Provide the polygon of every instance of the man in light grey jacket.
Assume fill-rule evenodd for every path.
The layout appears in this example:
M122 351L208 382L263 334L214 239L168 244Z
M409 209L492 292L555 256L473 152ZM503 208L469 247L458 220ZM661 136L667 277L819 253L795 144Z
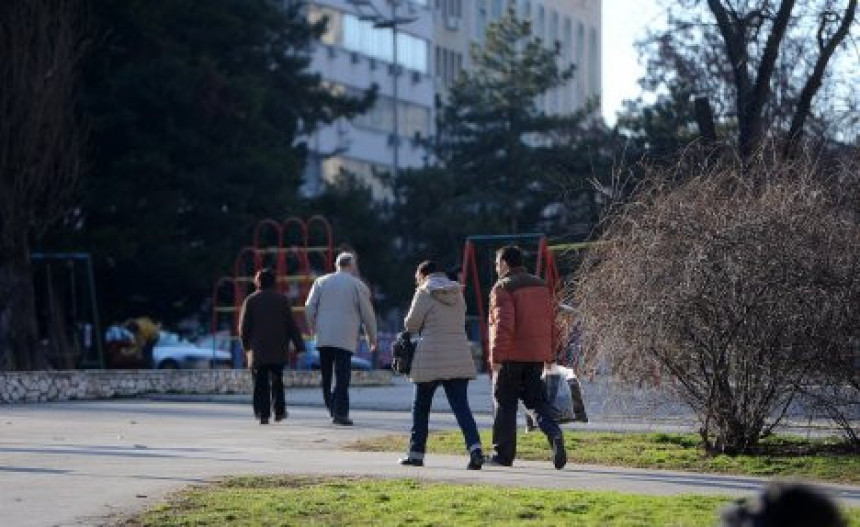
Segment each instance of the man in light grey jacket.
M338 255L336 261L336 272L316 278L305 304L305 315L310 331L316 335L316 345L319 350L323 397L334 424L348 426L353 424L349 416L349 397L348 390L351 377L351 356L357 348L360 328L363 324L372 352L377 348L377 331L376 320L370 298L370 292L366 285L354 275L355 259L353 254L344 252ZM332 369L335 377L334 389L332 392Z

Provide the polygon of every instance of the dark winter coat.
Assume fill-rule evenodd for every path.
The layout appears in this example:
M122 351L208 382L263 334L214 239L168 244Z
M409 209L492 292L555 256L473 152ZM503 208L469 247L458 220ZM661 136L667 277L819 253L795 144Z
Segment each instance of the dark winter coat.
M289 341L293 341L296 351L300 352L305 350L301 333L293 317L291 305L287 297L270 288L255 292L245 299L241 311L239 325L240 335L244 351L253 351L253 366L282 365L288 361Z

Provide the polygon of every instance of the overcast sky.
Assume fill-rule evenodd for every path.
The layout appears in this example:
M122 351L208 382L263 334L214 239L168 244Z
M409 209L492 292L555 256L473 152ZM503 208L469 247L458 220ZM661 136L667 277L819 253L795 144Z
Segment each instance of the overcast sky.
M621 107L622 100L635 98L640 91L637 81L643 74L644 68L640 65L633 44L638 37L642 36L647 26L655 24L661 25L666 21L662 11L658 8L656 0L603 0L602 7L602 93L602 108L604 117L610 125L615 123L615 114Z

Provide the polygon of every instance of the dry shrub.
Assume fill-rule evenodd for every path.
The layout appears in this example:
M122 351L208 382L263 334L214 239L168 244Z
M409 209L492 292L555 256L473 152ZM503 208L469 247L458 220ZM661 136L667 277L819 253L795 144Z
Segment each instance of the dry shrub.
M813 394L858 400L856 365L852 340L860 336L860 223L845 194L846 178L856 181L857 171L826 169L810 155L788 161L761 152L743 165L737 158L721 153L690 150L671 168L644 167L647 177L630 202L613 210L607 219L601 242L587 257L574 284L589 362L608 364L614 376L639 383L661 383L672 388L699 416L706 448L730 453L749 451L783 419L787 408L801 396Z

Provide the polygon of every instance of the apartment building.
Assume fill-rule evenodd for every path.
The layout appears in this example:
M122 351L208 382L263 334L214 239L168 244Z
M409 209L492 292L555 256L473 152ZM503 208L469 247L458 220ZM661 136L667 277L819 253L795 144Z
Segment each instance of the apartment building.
M472 43L482 41L487 25L500 18L509 7L514 7L520 17L531 21L533 34L546 42L548 46L559 42L563 65L576 64L576 75L568 85L560 87L547 94L538 101L539 107L552 114L567 114L579 109L589 100L598 100L601 92L601 52L600 48L601 0L434 0L434 86L440 94L445 92L461 70L471 68L470 50Z
M309 140L310 153L302 192L313 196L347 172L357 175L369 186L377 200L391 199L387 177L404 168L425 166L429 159L419 140L433 133L435 95L443 96L461 70L471 69L470 50L473 42L481 43L487 25L501 17L509 6L514 6L521 17L531 20L534 34L550 44L559 42L563 64L575 64L578 72L569 83L541 97L537 105L549 113L564 114L573 112L601 94L601 59L600 48L601 0L314 0L307 3L308 18L314 22L324 16L329 18L328 30L313 51L312 66L332 89L346 93L358 93L375 83L380 87L378 101L371 111L351 121L343 119L318 131ZM392 27L396 26L396 48Z
M334 183L346 172L356 175L369 186L376 200L391 199L389 187L384 181L397 169L423 166L426 161L424 150L418 141L431 133L435 89L429 60L433 37L433 13L430 0L315 0L307 4L307 15L312 22L325 16L329 20L327 30L313 51L311 68L320 74L330 89L344 93L359 93L375 83L379 88L377 103L369 112L352 120L341 119L315 133L308 141L310 153L305 172L303 192L308 195L318 194L326 183ZM396 49L394 30L390 27L392 21L396 22Z

